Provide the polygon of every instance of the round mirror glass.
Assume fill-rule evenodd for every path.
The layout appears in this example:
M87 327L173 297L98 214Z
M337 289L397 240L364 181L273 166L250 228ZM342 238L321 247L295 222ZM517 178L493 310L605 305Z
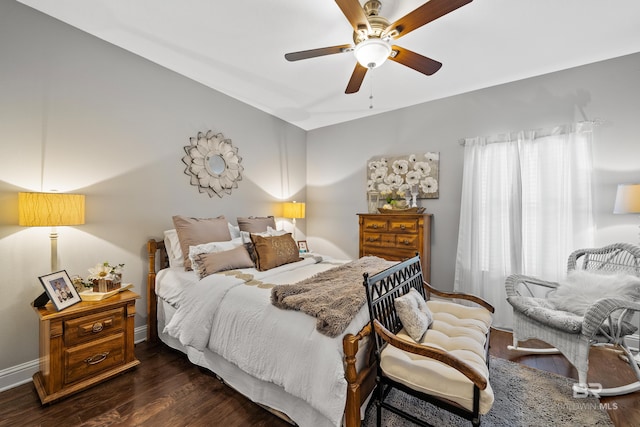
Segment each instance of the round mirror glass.
M217 175L221 175L224 171L226 166L226 162L221 155L213 155L209 157L207 164L210 173Z

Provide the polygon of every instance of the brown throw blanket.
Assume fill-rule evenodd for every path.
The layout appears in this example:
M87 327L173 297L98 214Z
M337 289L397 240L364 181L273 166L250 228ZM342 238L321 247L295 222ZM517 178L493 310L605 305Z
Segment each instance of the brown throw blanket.
M309 278L294 284L277 286L272 289L271 300L273 305L282 309L288 309L301 311L317 318L317 323L316 327L319 332L330 337L336 337L342 333L366 301L366 295L363 283L363 273L375 274L397 263L393 261L388 261L381 258L368 256L317 274Z

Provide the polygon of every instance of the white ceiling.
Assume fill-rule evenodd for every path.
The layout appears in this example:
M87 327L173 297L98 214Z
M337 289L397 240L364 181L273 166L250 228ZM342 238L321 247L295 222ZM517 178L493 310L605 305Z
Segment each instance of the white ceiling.
M453 95L640 51L640 0L477 0L400 38L395 44L442 62L443 66L435 75L428 77L392 61L367 74L359 93L346 96L344 92L356 61L351 52L293 62L284 60L284 53L352 43L352 28L334 0L100 0L17 0L91 34L302 128L309 130ZM382 0L382 15L392 22L422 4L426 0ZM373 109L369 108L371 91L373 95Z

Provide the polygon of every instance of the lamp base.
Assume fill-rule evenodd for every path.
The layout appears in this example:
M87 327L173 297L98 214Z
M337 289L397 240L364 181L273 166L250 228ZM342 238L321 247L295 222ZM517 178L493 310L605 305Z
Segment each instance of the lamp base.
M41 295L36 298L33 302L33 306L38 308L43 307L45 306L50 299L47 293L43 292Z

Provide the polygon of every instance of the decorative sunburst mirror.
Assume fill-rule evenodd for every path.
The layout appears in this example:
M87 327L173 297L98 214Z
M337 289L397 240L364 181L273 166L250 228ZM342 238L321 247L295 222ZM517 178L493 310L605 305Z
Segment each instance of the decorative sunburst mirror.
M221 133L215 134L210 130L205 133L199 132L196 137L190 137L190 145L184 147L186 154L181 160L186 164L185 173L191 176L191 184L198 187L199 192L206 193L211 197L215 195L221 197L225 194L231 194L232 190L238 187L238 183L242 178L243 166L239 163L243 160L238 154L238 148L234 147L230 139L225 139Z

